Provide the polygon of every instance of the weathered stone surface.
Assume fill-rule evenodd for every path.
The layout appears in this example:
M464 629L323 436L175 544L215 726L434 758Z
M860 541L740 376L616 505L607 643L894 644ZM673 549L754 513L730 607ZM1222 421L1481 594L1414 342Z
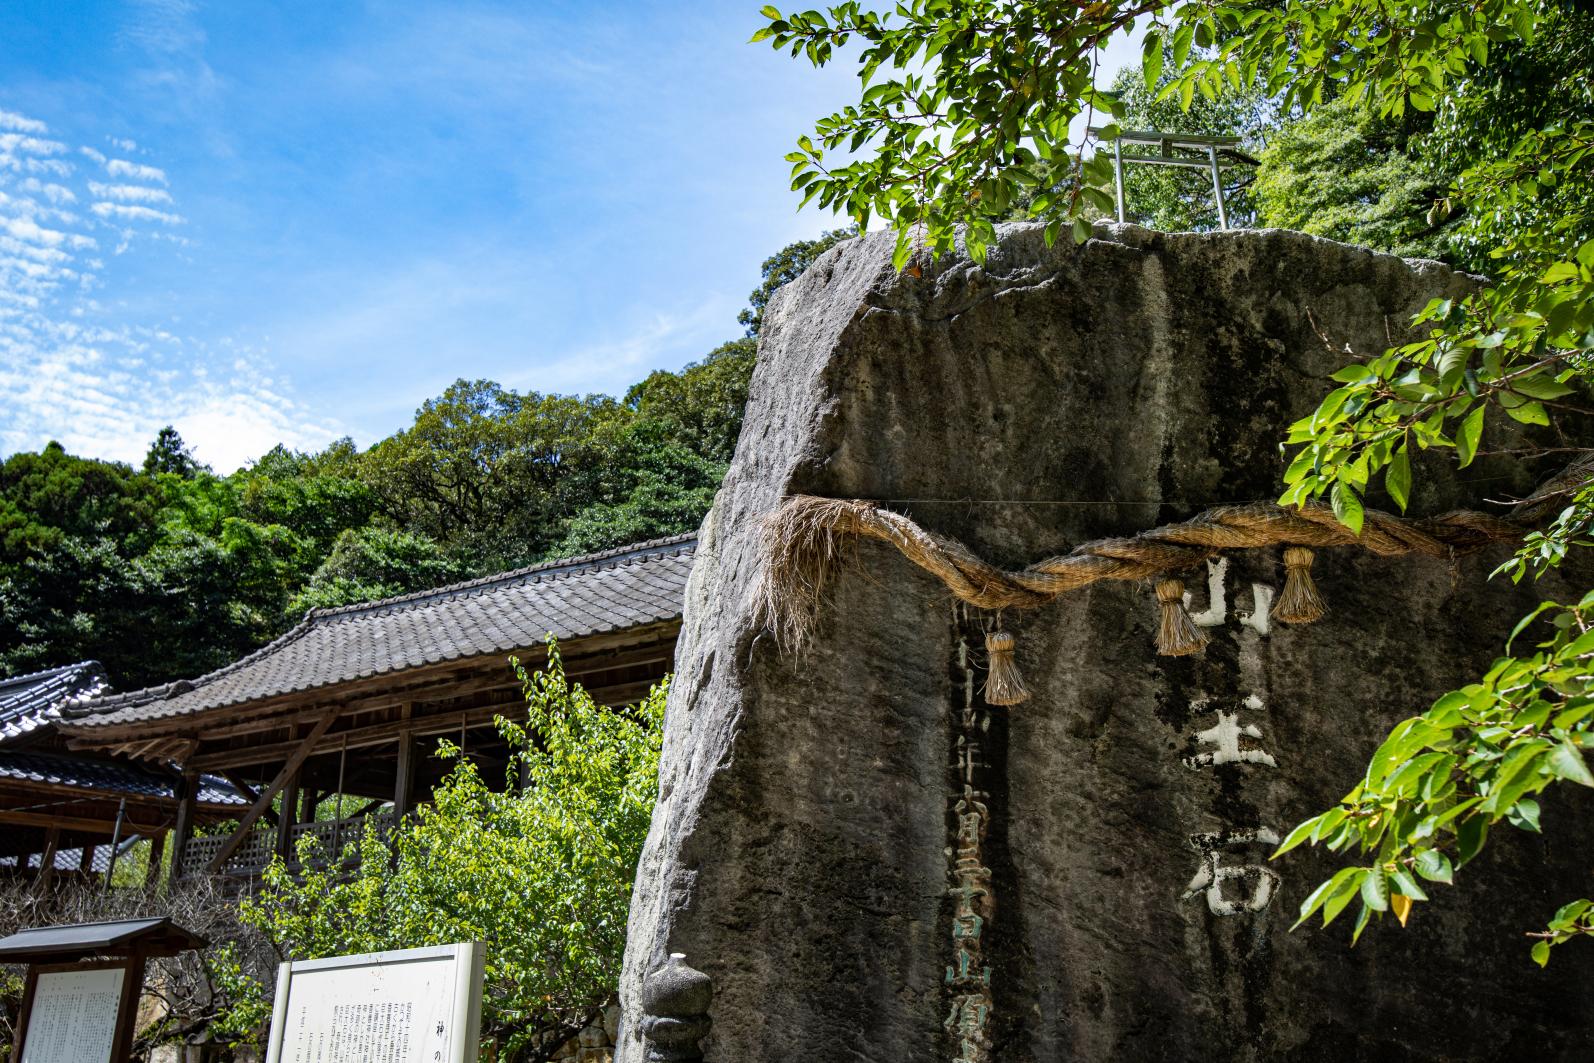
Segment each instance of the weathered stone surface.
M751 612L762 518L789 492L879 499L1013 567L1092 539L1182 519L1209 505L1274 497L1283 426L1315 405L1345 346L1374 352L1429 298L1467 285L1448 271L1281 231L1168 235L1104 226L1087 246L1045 248L1037 229L1014 227L982 268L951 259L901 277L890 270L888 237L842 244L777 296L767 316L751 406L734 465L703 531L669 705L661 791L631 910L619 1060L639 1063L642 978L676 951L714 980L710 1063L828 1060L915 1063L954 1060L946 971L953 962L954 749L963 699L958 640L977 636L978 620L955 620L943 588L882 545L867 543L828 595L815 645L799 659L779 655ZM1299 902L1331 865L1316 853L1279 860L1272 903L1253 913L1261 872L1184 897L1201 872L1260 863L1266 845L1239 846L1210 863L1192 843L1204 831L1286 829L1347 791L1386 728L1486 665L1537 591L1482 580L1498 556L1455 564L1324 550L1314 570L1332 613L1313 626L1259 631L1234 620L1253 607L1253 584L1282 585L1277 550L1236 555L1228 564L1229 616L1201 657L1158 658L1152 646L1156 609L1149 587L1102 585L1006 621L1034 700L993 714L980 768L992 815L983 850L994 894L981 952L991 968L990 1058L1006 1063L1070 1060L1364 1060L1585 1059L1590 1052L1594 949L1564 948L1545 973L1528 964L1524 937L1563 900L1586 894L1591 804L1563 794L1546 802L1544 839L1502 830L1488 852L1401 930L1391 919L1348 949L1348 929L1287 931ZM1528 490L1543 470L1480 464L1457 477L1442 460L1421 471L1416 514ZM1259 729L1268 762L1186 763L1219 747L1195 737L1219 724L1222 710ZM1192 575L1195 610L1207 605L1204 578Z

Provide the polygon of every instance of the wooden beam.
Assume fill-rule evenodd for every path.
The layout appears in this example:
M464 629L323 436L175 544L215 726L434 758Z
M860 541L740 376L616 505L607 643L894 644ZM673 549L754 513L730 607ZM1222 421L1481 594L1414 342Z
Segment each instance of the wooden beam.
M413 717L414 732L419 737L450 733L458 729L462 722L472 728L489 725L494 717L525 706L524 698L517 698L433 715ZM204 771L221 772L254 764L268 764L295 751L300 743L292 741L261 745L251 745L196 755L189 762ZM386 745L393 741L395 722L386 722L329 734L325 746L311 755L339 751L346 739L349 749ZM631 704L643 697L656 681L638 680L610 686L587 688L598 703Z
M484 725L506 710L524 705L519 699L439 715L419 718L414 721L414 730L417 736L455 732L462 721L472 727ZM280 756L289 755L300 746L297 741L221 751L195 756L193 763L206 771L271 762ZM392 744L396 724L389 722L326 735L326 745L311 754L341 751L346 738L350 749Z
M427 681L435 686L471 672L504 669L507 658L513 655L530 668L542 662L544 649L540 644L511 651L495 652L461 660L438 662L397 673L387 673L311 690L289 692L239 706L231 706L164 721L144 721L108 726L98 726L62 721L61 730L68 735L70 748L100 748L125 743L149 741L152 730L190 739L200 718L208 724L200 734L208 738L219 714L234 718L246 714L260 721L255 730L267 730L314 719L327 710L328 693L334 690L346 711L370 711L378 707L395 707L398 699L427 700ZM602 667L613 667L604 658L620 655L630 649L656 650L659 661L673 661L673 645L681 626L680 620L673 619L629 629L566 640L560 644L567 668L573 677L590 662L604 662ZM368 692L373 705L361 707L355 699Z
M241 792L252 804L259 800L259 794L248 782L232 771L222 771L218 773L235 788ZM263 814L267 821L275 825L279 819L276 811L268 807Z
M227 839L209 865L208 872L213 875L219 873L227 861L245 840L251 827L260 817L275 795L296 773L337 717L336 712L328 712L316 725L294 753L241 819L237 828Z
M0 824L48 828L53 826L65 830L109 835L114 828L114 819L103 820L24 811L0 810ZM131 833L143 833L145 828L153 831L154 827L141 828L130 822L123 825Z

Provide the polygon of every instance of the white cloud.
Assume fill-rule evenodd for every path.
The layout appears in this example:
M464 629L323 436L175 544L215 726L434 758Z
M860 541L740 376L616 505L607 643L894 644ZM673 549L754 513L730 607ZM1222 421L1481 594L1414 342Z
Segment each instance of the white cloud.
M48 126L41 121L29 118L20 114L0 109L0 129L11 130L24 133L48 133Z
M77 196L66 186L54 183L42 182L35 178L29 178L18 184L18 189L23 192L38 195L42 195L53 204L71 203L77 201Z
M109 159L105 164L108 174L113 177L125 177L137 180L147 180L167 184L167 176L164 171L158 168L121 159Z
M49 155L62 154L67 150L65 144L21 133L13 132L9 133L0 133L0 151L8 154L17 153L25 153L39 155Z
M91 194L102 199L139 203L172 203L171 194L163 189L139 185L109 184L89 180L88 185Z
M0 453L39 448L53 438L77 454L138 462L162 425L175 424L202 459L227 472L282 442L301 448L318 447L344 433L339 425L317 421L274 381L270 366L258 352L224 341L212 346L196 343L171 325L139 324L118 317L117 298L96 299L92 293L113 285L97 235L114 235L116 255L156 241L185 242L164 229L184 221L180 214L147 205L174 203L163 187L78 180L65 145L39 138L44 122L0 110L0 188L0 411ZM102 165L110 176L166 184L166 173L155 167L112 158L85 146L78 153ZM86 216L64 209L81 197L93 200ZM134 144L112 140L120 150L134 150Z
M185 221L181 216L173 213L160 211L144 206L119 204L107 202L95 202L90 209L95 215L108 219L112 218L131 221L149 221L167 224L177 224Z
M125 138L108 137L107 140L110 144L122 151L129 152L135 152L139 150L139 147L135 141Z

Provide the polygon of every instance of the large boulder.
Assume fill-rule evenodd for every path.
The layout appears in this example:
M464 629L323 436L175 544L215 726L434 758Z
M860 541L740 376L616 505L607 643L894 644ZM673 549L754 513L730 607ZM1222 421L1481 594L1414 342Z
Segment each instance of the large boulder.
M1279 548L1239 552L1188 580L1212 641L1201 655L1161 658L1153 649L1156 603L1148 585L1101 582L1039 609L1005 614L1033 700L1002 710L978 697L986 617L954 607L943 585L884 544L865 542L826 590L815 636L800 655L781 651L755 607L765 517L790 493L878 500L1011 569L1100 537L1131 534L1222 504L1276 497L1285 426L1314 407L1350 351L1379 352L1428 300L1474 283L1444 268L1279 231L1168 235L1103 225L1087 244L1046 247L1036 227L1007 228L983 268L957 256L895 273L887 234L841 244L776 296L766 316L750 406L734 463L702 532L669 701L659 799L633 899L622 996L621 1063L641 1063L642 980L675 952L713 979L709 1063L1127 1060L1585 1060L1594 1044L1594 947L1567 946L1544 972L1529 963L1526 938L1562 901L1586 894L1593 807L1570 794L1546 801L1544 838L1509 830L1402 929L1389 919L1349 948L1347 925L1289 932L1301 899L1337 865L1315 850L1267 864L1268 840L1344 795L1389 727L1487 666L1515 622L1552 583L1519 587L1485 578L1501 551L1448 563L1341 548L1319 553L1315 574L1331 613L1310 627L1266 625L1258 608L1283 582ZM1544 470L1492 461L1456 474L1443 456L1421 464L1412 510L1419 515L1529 491Z

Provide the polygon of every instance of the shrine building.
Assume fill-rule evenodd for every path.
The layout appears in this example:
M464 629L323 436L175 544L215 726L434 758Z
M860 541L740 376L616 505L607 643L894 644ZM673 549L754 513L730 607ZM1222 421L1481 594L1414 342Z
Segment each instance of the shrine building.
M294 863L300 838L314 833L326 852L338 852L368 829L381 829L428 796L453 763L432 755L442 738L459 745L487 779L506 778L510 752L494 724L495 716L517 717L525 702L510 656L530 670L544 663L546 636L557 637L567 676L603 705L633 704L670 671L696 539L689 535L657 540L369 603L317 610L272 644L206 675L116 695L88 690L59 704L56 726L75 755L133 772L159 773L173 784L172 810L161 832L171 834L171 877L219 876L238 886L253 881L277 854ZM215 779L242 796L227 812L237 829L195 836L195 825L215 815L209 781Z

